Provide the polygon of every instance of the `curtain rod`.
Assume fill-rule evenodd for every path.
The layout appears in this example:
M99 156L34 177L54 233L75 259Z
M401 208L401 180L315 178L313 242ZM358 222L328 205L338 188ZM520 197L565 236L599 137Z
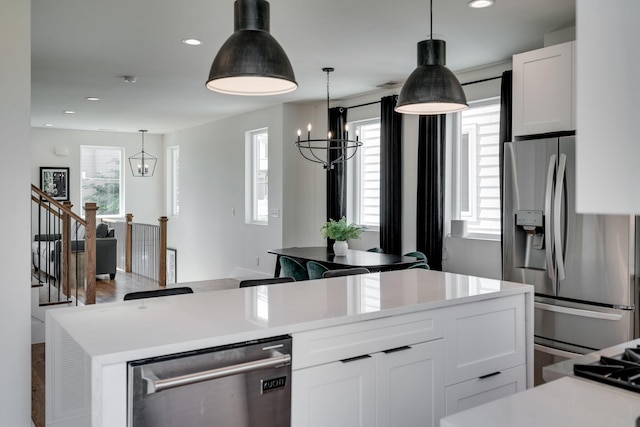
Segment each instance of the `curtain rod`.
M500 79L503 77L501 76L495 76L497 77L492 77L478 80L464 83L461 83L462 86L479 83L493 80Z
M375 101L367 103L357 105L349 107L342 107L348 110L349 109L362 107L372 105L381 103L381 101L379 100L377 101Z

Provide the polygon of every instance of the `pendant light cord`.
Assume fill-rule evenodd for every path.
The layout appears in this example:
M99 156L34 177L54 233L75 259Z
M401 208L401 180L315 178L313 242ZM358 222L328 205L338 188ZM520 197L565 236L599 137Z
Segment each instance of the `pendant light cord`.
M330 97L329 92L330 82L329 84L330 78L330 71L328 68L326 72L327 76L327 133L327 138L329 138L330 126L330 115L329 111L330 107Z
M432 41L433 37L433 0L430 0L430 38Z

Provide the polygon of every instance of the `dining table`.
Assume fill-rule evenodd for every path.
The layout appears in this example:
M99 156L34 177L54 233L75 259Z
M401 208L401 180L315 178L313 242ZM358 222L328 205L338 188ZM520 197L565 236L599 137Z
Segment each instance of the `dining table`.
M267 250L268 252L277 256L274 277L279 277L280 273L280 256L286 256L295 259L305 266L307 261L314 261L324 265L330 269L340 269L362 267L366 268L371 272L389 271L405 269L422 261L416 257L352 249L348 249L346 256L336 256L331 250L324 246L317 247L293 247Z

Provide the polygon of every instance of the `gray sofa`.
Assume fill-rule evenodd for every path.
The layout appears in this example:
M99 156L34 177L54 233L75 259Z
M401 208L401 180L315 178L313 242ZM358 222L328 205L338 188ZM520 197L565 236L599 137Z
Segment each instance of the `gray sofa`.
M61 265L62 243L60 234L40 234L35 236L32 248L32 259L34 267L55 278L61 278ZM114 230L109 228L106 223L101 223L96 226L96 275L109 274L111 280L115 279L116 274L117 254L117 240L114 236ZM83 233L76 233L76 240L71 240L71 246L72 256L74 251L84 252L85 248L85 242Z

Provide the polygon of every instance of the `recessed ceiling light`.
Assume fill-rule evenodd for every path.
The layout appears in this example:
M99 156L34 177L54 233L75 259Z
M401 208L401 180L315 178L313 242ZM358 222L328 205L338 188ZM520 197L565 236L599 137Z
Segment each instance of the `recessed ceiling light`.
M53 127L53 124L51 123L44 123L44 125L42 126L47 127Z
M75 111L70 110L66 110L62 112L65 114L75 114Z
M192 46L197 46L202 44L201 40L190 38L186 39L183 39L182 42L184 44Z
M88 101L98 101L102 100L98 97L90 97L92 96L84 98Z
M126 83L135 83L137 81L137 77L135 76L123 76L123 81Z
M485 8L493 5L494 4L494 0L470 0L468 4L469 7L474 8Z

